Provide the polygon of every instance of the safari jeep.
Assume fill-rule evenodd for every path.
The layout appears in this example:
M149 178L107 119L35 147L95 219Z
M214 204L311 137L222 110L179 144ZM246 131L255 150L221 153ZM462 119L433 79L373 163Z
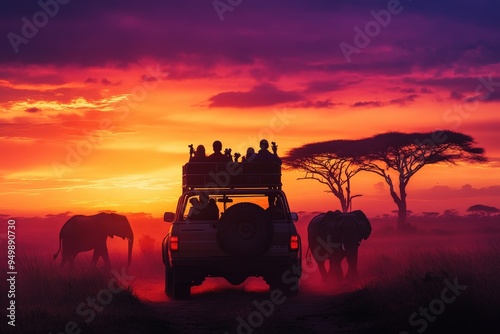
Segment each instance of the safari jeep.
M183 191L178 201L176 212L165 212L164 221L173 223L162 244L163 260L165 266L165 294L176 299L189 297L191 286L201 285L206 277L222 277L235 286L251 276L262 277L269 285L271 289L279 289L288 294L297 294L301 272L301 241L294 224L298 216L290 211L285 194L281 188L281 165L274 163L229 163L188 163L183 166Z

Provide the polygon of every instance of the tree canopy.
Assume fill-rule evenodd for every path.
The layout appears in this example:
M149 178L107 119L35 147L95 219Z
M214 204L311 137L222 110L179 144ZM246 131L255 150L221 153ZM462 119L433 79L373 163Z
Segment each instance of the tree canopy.
M356 157L357 161L363 164L363 169L381 176L388 184L391 197L398 207L398 226L403 228L406 222L407 209L406 196L406 188L412 176L426 165L441 163L455 164L460 161L471 163L485 162L484 149L477 146L474 140L471 136L448 130L440 130L426 133L416 132L412 133L390 132L376 135L372 137L359 140L353 148L350 154ZM397 184L395 184L390 174L391 169L398 177Z
M483 148L479 147L471 136L448 130L406 133L398 132L387 132L366 138L354 140L336 140L307 144L291 150L283 160L284 164L291 168L306 171L305 179L314 179L324 184L328 185L333 194L340 200L343 210L348 209L352 199L350 186L352 177L362 170L374 173L382 177L389 186L389 192L398 209L398 226L402 227L406 221L407 210L406 199L407 195L406 188L412 176L426 165L441 163L457 164L459 162L478 163L487 161ZM397 174L397 180L393 181L391 173Z
M500 212L500 210L495 207L478 204L476 205L474 205L468 208L467 211L468 212L477 213L475 214L490 216L488 215L494 214Z
M305 175L302 179L312 179L328 186L330 191L339 199L341 208L343 212L349 211L352 202L352 198L360 195L351 195L351 178L358 173L361 169L354 159L348 156L343 156L336 153L344 147L346 141L342 140L327 142L327 149L322 146L326 143L318 143L308 144L298 148L292 149L286 156L282 158L284 165L290 168L305 171Z

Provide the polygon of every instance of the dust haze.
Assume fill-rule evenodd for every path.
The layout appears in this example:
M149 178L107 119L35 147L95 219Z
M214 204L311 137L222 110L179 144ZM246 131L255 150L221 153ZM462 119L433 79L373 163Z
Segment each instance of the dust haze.
M500 290L497 277L500 266L500 220L500 216L412 217L408 218L416 230L402 234L397 232L394 217L371 217L373 232L368 240L363 241L359 249L359 280L323 283L314 262L307 265L304 257L307 246L307 225L316 212L299 212L299 221L295 223L303 244L303 271L299 296L287 298L279 304L265 304L269 299L268 285L260 278L249 278L241 285L233 286L221 278L207 278L201 286L193 287L191 300L183 301L170 300L164 293L164 266L162 262L161 243L170 225L145 213L123 213L129 220L135 236L131 267L126 267L127 241L117 237L107 240L112 267L119 271L124 269L132 279L124 285L125 292L120 293L89 323L75 311L80 303L105 288L111 276L100 259L95 270L90 264L92 251L81 253L77 256L74 269L60 267L60 258L53 262L52 256L57 251L59 229L74 213L67 212L43 217L7 217L16 220L19 272L24 273L17 298L19 307L18 328L39 328L54 333L61 331L72 318L84 332L101 332L119 329L126 333L134 328L147 328L148 332L174 332L207 333L211 332L246 333L265 333L285 330L294 333L375 333L379 332L408 333L437 333L454 329L458 331L468 328L493 333L498 329L494 312L500 308ZM72 288L61 288L61 284L75 284L92 280L94 285L77 294ZM454 295L445 293L450 303L441 300L444 291L451 283L463 288ZM32 296L42 290L51 298L37 298ZM255 316L258 309L256 305L268 305L261 313L260 318ZM32 318L40 308L44 309L44 318ZM113 321L124 315L129 319L122 322ZM2 237L2 250L6 249L6 238ZM42 327L31 327L33 322Z

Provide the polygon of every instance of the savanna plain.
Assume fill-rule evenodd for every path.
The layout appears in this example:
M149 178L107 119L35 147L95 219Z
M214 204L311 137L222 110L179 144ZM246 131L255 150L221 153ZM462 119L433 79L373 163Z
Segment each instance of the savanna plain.
M17 238L16 327L8 326L5 317L1 324L3 333L281 333L499 333L500 288L498 275L500 266L500 216L480 217L414 217L409 220L415 229L401 234L395 228L395 218L372 218L373 233L359 248L359 281L322 282L314 262L309 264L304 260L307 241L307 224L315 213L300 212L297 226L303 242L303 273L298 296L271 298L267 285L261 278L251 278L236 287L219 278L209 278L200 286L192 288L192 297L187 300L171 300L164 293L164 267L162 262L161 241L168 230L168 224L151 217L128 217L136 236L131 267L126 266L126 240L107 239L113 269L105 268L101 261L96 268L90 265L91 252L79 254L74 268L62 268L52 257L57 248L59 230L70 213L17 220ZM6 240L2 239L2 259L6 259ZM2 291L8 291L7 281L2 279ZM8 308L3 297L2 310Z

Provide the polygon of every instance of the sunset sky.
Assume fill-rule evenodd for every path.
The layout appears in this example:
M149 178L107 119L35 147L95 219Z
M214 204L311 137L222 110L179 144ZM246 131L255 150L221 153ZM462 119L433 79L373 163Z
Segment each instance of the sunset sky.
M419 0L389 1L306 0L298 1L224 0L220 1L182 0L110 1L46 0L40 1L3 1L0 12L0 153L0 215L44 215L70 211L74 213L95 213L100 210L150 213L158 217L165 211L172 211L181 192L181 165L189 158L188 144L204 144L209 152L214 139L241 153L264 137L278 143L280 155L303 144L324 140L361 138L392 130L407 132L447 129L469 134L485 149L490 162L481 165L427 166L413 178L408 187L408 208L414 212L457 209L463 212L474 203L500 207L500 147L497 140L500 127L500 3L492 0L444 1ZM284 171L283 187L294 211L324 211L340 207L337 200L315 181L295 180L303 174ZM353 193L364 195L354 200L353 207L376 216L396 209L381 178L373 174L359 174L353 180Z

